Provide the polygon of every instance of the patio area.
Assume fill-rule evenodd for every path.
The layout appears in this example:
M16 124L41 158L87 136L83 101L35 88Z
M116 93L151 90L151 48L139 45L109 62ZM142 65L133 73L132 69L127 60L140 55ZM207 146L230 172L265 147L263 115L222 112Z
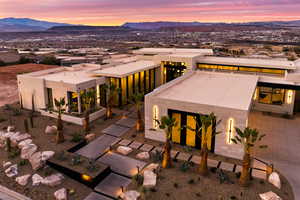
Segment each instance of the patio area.
M267 115L261 112L251 112L249 119L249 126L258 129L261 133L266 134L266 136L261 143L268 145L268 148L262 150L258 148L255 152L255 156L261 159L274 164L275 169L278 169L288 180L292 186L294 191L295 199L300 199L300 172L300 156L299 152L300 146L300 114L296 115L294 119L285 119L281 117L272 115Z

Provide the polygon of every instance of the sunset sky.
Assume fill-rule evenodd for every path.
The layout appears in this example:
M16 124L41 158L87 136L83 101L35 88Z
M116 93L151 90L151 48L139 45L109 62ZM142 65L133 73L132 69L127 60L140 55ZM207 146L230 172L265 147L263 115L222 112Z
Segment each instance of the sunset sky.
M189 21L212 22L235 22L258 21L289 20L300 19L300 0L0 0L0 18L11 17L31 18L51 21L77 24L98 25L119 25L125 22L158 21Z

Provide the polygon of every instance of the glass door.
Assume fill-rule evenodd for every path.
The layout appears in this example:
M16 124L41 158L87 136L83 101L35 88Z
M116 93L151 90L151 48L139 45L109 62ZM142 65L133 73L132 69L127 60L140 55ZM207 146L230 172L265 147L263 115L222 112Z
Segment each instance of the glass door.
M173 117L176 121L177 122L176 126L173 127L172 132L171 140L175 143L179 143L180 145L181 141L181 114L179 113L172 113L172 119Z

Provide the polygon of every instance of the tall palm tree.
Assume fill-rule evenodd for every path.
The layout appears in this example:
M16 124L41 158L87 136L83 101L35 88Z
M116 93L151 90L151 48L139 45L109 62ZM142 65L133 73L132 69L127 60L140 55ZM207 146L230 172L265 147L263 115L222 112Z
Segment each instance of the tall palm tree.
M144 130L144 123L142 119L141 108L143 102L144 94L140 93L135 93L137 94L133 94L131 102L135 105L137 113L137 114L136 131L140 132Z
M163 155L162 166L164 168L168 168L172 166L171 159L171 153L170 155L171 149L171 140L172 128L176 126L177 124L176 120L175 119L168 116L162 116L160 121L158 120L156 120L159 125L159 128L163 130L164 130L166 138Z
M239 128L235 128L236 130L237 135L232 139L230 140L236 144L242 144L244 148L243 165L242 172L240 177L239 182L241 186L245 187L249 185L250 170L251 162L251 152L252 148L257 144L255 143L261 141L264 136L265 138L265 134L260 134L257 129L252 129L248 127L246 127L243 131ZM259 148L267 148L267 145L259 145Z
M84 107L85 112L84 116L85 116L84 120L84 124L83 125L85 133L88 134L89 130L90 132L89 120L90 122L89 117L92 107L95 103L96 97L96 91L92 89L93 90L89 90L82 94L82 104Z
M109 84L105 84L104 88L105 88L107 95L108 99L107 97L107 105L106 116L108 119L112 118L113 115L112 108L114 104L114 99L115 95L119 94L121 91L122 90L115 85L116 84L110 83Z
M57 129L56 142L57 144L60 143L64 142L63 127L63 125L61 117L62 113L64 113L66 109L65 108L66 105L65 98L60 98L58 101L56 98L54 99L56 108L58 113L57 124Z
M197 136L201 138L202 140L201 155L201 159L199 169L199 173L204 176L208 175L209 172L207 163L208 155L209 151L208 146L210 135L210 130L209 130L211 127L211 137L213 137L222 132L217 132L216 129L219 124L220 124L221 120L217 121L217 118L214 113L210 113L209 115L205 115L197 114L198 115L194 117L196 128L188 127L190 126L184 126L188 129L195 132ZM197 119L197 116L200 118L201 123L201 125Z

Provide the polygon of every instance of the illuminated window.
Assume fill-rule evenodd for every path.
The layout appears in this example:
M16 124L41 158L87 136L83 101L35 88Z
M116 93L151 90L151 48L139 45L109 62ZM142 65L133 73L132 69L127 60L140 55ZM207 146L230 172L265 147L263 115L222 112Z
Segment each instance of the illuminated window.
M159 116L159 110L157 105L154 105L153 108L153 128L156 129L159 127L159 122L158 124Z
M228 120L227 133L227 142L228 144L232 144L232 143L231 139L233 138L234 130L234 120L235 119L231 118Z
M292 102L293 96L293 92L294 94L293 90L288 90L287 95L287 104L291 104Z
M282 105L284 101L284 89L277 88L265 87L260 87L259 90L259 103L269 104L276 105Z
M258 96L258 88L256 88L255 91L253 98L253 100L257 100Z

